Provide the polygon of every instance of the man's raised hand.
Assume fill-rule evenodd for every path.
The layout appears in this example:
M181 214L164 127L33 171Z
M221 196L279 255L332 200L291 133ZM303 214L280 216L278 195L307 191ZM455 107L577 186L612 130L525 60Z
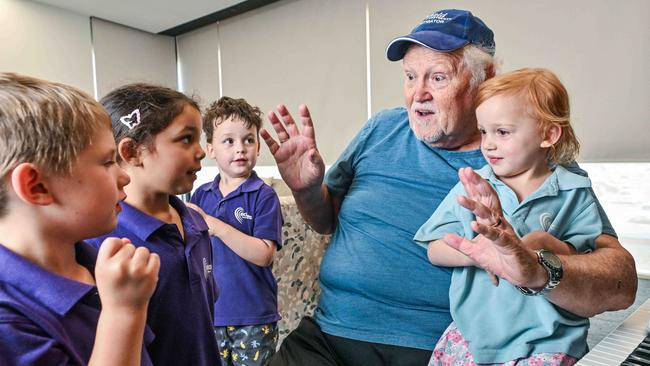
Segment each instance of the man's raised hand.
M277 114L270 110L267 115L277 135L278 141L274 140L266 129L262 129L260 133L275 160L283 180L292 191L297 192L311 188L320 187L324 178L325 165L316 145L315 133L310 113L306 105L299 105L299 113L302 125L302 131L299 130L294 120L285 105L281 104L277 106Z

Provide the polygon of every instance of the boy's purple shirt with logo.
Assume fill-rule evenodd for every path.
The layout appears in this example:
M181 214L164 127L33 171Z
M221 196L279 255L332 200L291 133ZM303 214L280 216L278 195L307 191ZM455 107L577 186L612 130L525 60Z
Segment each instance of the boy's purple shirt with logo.
M272 266L260 267L241 258L216 236L211 236L213 251L213 272L220 290L220 296L215 306L214 326L265 324L278 321L280 317L277 306L277 284L272 273ZM279 200L274 190L263 182L253 170L250 177L234 191L224 198L219 189L220 175L211 182L202 185L192 194L191 202L196 204L208 214L217 218L246 234L257 238L274 241L280 250L283 220Z

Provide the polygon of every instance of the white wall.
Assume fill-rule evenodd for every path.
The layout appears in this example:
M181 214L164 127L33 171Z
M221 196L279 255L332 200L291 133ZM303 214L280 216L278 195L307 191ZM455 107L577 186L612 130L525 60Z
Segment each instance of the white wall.
M275 3L177 38L184 91L197 91L208 102L218 98L220 84L224 95L244 98L264 111L274 109L278 103L285 103L295 115L299 104L306 103L318 122L317 133L321 138L319 148L326 161L334 161L367 118L365 34L365 4L361 1L340 1L300 0ZM258 164L273 164L273 159L264 146ZM215 53L217 48L221 50L220 65L222 73L220 81L217 75L219 67ZM205 165L214 163L206 160Z
M16 72L76 86L93 96L97 90L99 98L115 87L128 82L139 81L153 82L175 88L177 87L175 41L173 37L152 34L97 19L92 20L88 17L54 7L25 0L0 0L0 71ZM93 69L93 45L95 53L96 75Z
M202 106L205 106L221 97L220 81L219 44L218 23L210 25L189 33L176 37L178 56L178 67L181 71L179 81L179 90L189 95L195 94L200 96Z
M29 1L13 0L0 0L0 71L12 71L67 84L77 87L93 95L93 80L91 46L89 18L56 8Z
M123 26L96 18L91 19L96 68L96 74L98 98L102 97L116 87L133 82L146 82L162 85L173 89L177 89L176 58L175 41L173 37L158 35Z

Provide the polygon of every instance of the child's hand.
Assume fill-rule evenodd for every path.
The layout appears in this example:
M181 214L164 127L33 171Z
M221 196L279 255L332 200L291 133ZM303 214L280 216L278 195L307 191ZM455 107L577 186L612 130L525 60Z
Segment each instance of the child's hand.
M475 216L475 223L488 226L496 226L500 225L502 221L501 217L502 215L500 202L496 193L489 183L481 177L471 168L461 168L459 171L459 178L467 193L467 197L463 196L459 197L458 202L465 208L473 212ZM489 277L494 286L499 286L499 278L490 271L486 269Z
M199 213L204 219L205 221L206 217L206 214L204 210L197 205L189 202L187 202L185 203L187 207L191 208Z
M458 196L458 202L460 205L473 213L478 224L490 226L499 226L502 222L503 214L500 201L496 192L491 185L471 168L461 168L459 171L459 178L466 192L467 196Z
M148 249L144 247L136 248L127 238L107 238L100 247L95 269L96 283L103 307L139 309L146 308L157 283L160 264L159 256L154 253L150 253Z
M546 249L544 243L544 239L546 239L546 235L543 233L534 231L529 233L522 238L522 245L531 250Z
M221 237L222 236L225 224L219 219L208 214L201 208L197 205L192 203L186 202L186 206L196 211L201 215L208 226L209 235L214 236Z
M534 231L525 235L521 240L523 246L529 249L534 250L545 249L557 254L569 255L577 253L576 249L573 246L558 239L546 232Z

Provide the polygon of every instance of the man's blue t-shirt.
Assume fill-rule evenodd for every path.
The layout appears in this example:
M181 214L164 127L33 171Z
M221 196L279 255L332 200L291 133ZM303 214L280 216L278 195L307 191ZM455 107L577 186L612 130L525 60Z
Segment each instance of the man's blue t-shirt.
M433 148L417 139L410 129L407 113L404 107L380 112L367 123L328 172L325 182L334 196L344 197L339 213L337 227L322 261L320 274L321 296L314 318L325 333L358 340L430 350L451 321L448 298L451 270L431 265L427 258L426 250L413 242L413 235L458 181L457 170L467 166L478 168L486 163L480 151L456 152Z

